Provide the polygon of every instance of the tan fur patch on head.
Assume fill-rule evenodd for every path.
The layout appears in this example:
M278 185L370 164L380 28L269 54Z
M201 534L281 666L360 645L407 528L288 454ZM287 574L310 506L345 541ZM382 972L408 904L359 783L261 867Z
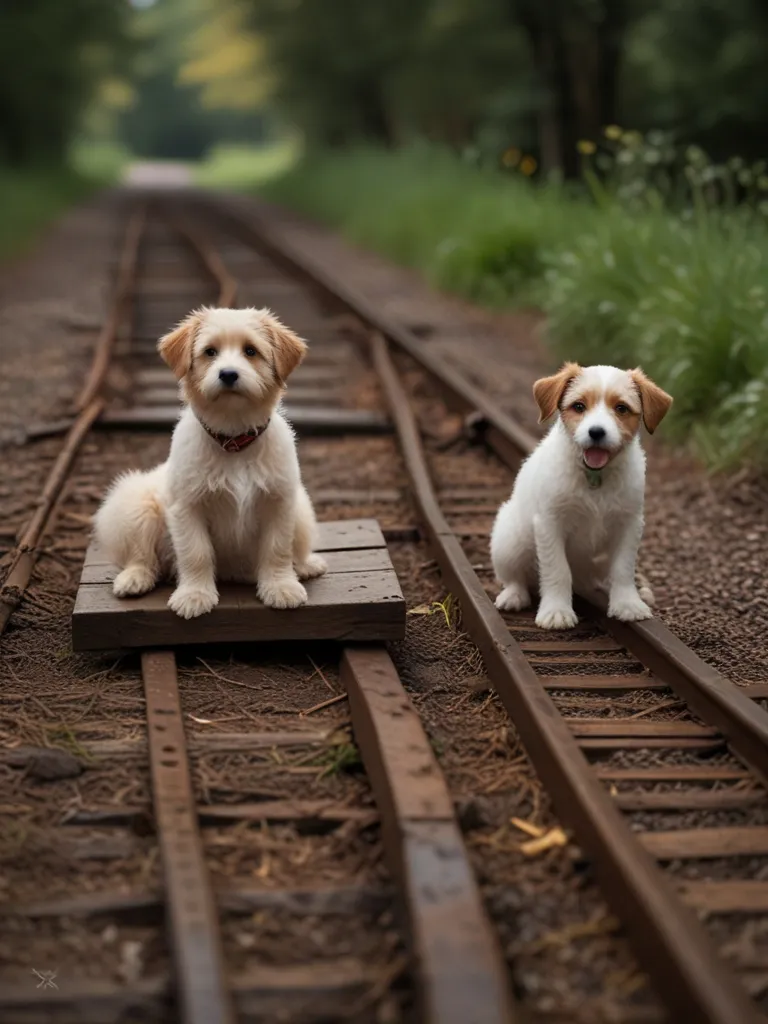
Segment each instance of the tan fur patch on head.
M567 362L557 374L537 380L533 386L533 394L540 411L539 423L549 419L558 409L562 398L566 390L573 380L581 374L582 369L578 363Z
M669 410L673 402L673 398L646 376L640 367L630 370L629 374L638 390L641 402L643 421L649 433L653 433Z
M288 328L276 317L267 310L261 310L260 315L261 325L271 341L275 370L282 384L301 362L307 351L307 345L297 334Z
M630 441L638 431L641 419L641 413L637 395L629 384L626 389L620 389L607 392L605 402L616 422L624 442Z
M583 417L600 401L601 395L600 390L594 386L587 386L582 383L581 376L570 382L562 396L560 412L562 421L571 434L574 433Z
M186 376L191 369L195 334L201 325L204 317L204 310L197 310L188 315L176 328L160 339L157 347L160 355L179 380Z

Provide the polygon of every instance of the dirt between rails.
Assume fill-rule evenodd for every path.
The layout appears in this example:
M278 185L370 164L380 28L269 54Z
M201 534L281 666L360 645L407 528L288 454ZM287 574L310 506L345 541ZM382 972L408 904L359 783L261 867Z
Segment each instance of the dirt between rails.
M642 553L642 567L653 583L661 616L674 632L699 654L735 682L768 681L768 592L764 582L768 575L768 475L739 473L710 477L688 456L665 445L663 425L658 435L644 442L649 453L646 524ZM432 290L416 272L401 268L292 213L241 199L244 215L255 208L309 255L331 267L351 286L370 296L386 312L418 333L426 346L442 353L491 395L533 434L541 434L530 389L535 378L554 369L556 362L543 343L544 322L536 312L492 312Z

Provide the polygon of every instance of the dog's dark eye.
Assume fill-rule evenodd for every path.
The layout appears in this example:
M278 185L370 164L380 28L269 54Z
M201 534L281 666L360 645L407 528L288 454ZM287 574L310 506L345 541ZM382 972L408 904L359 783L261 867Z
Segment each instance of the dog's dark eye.
M615 406L615 410L618 414L623 416L627 414L631 411L627 405L622 403L620 403Z
M586 411L586 405L580 401L576 401L571 406L572 410L578 413L582 413Z
M204 355L210 358L215 357L218 353L216 347L209 347L204 350Z
M248 357L254 357L257 355L257 351L255 347L251 345L246 345L243 350L245 355Z

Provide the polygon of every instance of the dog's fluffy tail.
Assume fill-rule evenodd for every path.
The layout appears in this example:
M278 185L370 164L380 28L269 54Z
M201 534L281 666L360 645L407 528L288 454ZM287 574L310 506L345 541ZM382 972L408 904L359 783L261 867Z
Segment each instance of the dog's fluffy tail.
M311 500L304 486L300 486L297 494L296 507L296 523L294 536L293 553L294 564L301 565L306 563L312 553L317 541L317 529L315 515Z
M134 471L123 475L115 481L94 518L94 535L107 556L121 568L141 567L145 579L150 576L156 581L160 568L160 551L166 528L160 488L159 468L148 473Z

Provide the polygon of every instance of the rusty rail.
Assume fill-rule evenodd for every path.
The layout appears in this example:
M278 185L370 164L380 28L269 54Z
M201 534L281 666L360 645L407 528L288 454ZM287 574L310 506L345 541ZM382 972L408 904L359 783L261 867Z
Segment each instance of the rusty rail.
M47 528L82 442L103 411L104 403L100 393L108 369L115 338L125 313L125 307L132 290L139 245L147 214L143 207L130 216L123 241L116 287L104 325L98 337L86 383L76 403L79 413L68 426L66 439L46 479L37 510L29 521L11 556L9 570L0 592L0 635L2 635L14 610L21 602L28 586L37 557L39 544Z
M230 272L218 251L212 246L204 236L192 229L186 221L177 219L174 223L175 230L187 241L219 288L219 294L217 300L218 305L224 307L232 306L236 299L238 291L238 281Z
M139 248L146 221L147 212L145 206L141 206L129 219L119 262L115 293L106 318L97 339L92 363L87 378L75 404L76 411L81 412L100 394L109 366L119 328L124 319L133 288Z
M391 873L398 879L417 962L422 1020L444 1024L501 1024L521 1019L509 994L506 969L493 931L486 915L456 819L449 791L423 728L388 654L383 648L345 648L341 665L341 680L348 693L354 731L381 816L384 845Z
M226 983L216 910L199 829L197 810L192 788L179 693L175 657L171 651L143 652L141 659L146 701L153 800L167 893L167 907L182 1016L185 1024L234 1024L234 1013Z

